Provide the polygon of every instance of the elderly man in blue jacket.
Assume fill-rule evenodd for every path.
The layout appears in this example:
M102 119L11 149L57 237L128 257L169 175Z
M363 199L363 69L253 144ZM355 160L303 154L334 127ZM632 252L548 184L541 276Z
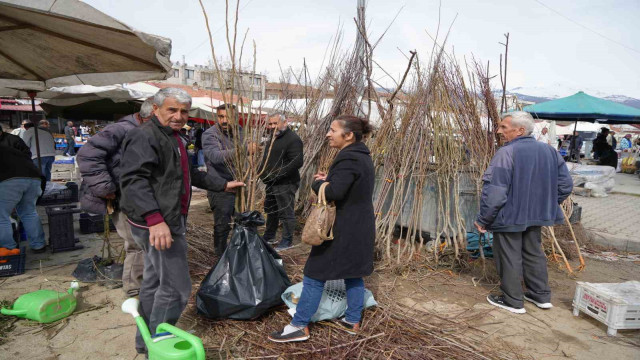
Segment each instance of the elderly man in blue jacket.
M506 144L497 151L483 177L483 184L479 214L475 226L482 233L491 230L494 234L493 246L497 271L501 279L502 295L490 295L486 298L490 304L515 313L525 313L524 299L543 309L552 308L548 279L546 258L541 246L541 227L562 223L565 218L559 205L571 194L573 183L564 160L556 150L547 144L536 141L531 135L534 128L534 120L529 113L519 111L505 114L502 118L497 133ZM521 275L524 279L526 293L521 286Z

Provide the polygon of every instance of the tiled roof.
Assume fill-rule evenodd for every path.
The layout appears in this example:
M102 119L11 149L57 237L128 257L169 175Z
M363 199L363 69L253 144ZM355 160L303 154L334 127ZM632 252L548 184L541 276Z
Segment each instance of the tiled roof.
M17 111L29 112L33 110L31 105L13 105L1 104L0 106L0 110ZM37 111L43 111L41 107L37 104L35 108L36 110Z
M179 84L162 83L152 82L145 82L148 84L157 87L161 89L170 87L175 88L179 88L185 90L190 96L195 97L211 97L217 100L223 101L222 93L211 90L203 89L194 89L192 86ZM237 102L239 98L237 95L234 95L233 102ZM247 97L242 99L245 101L248 101Z

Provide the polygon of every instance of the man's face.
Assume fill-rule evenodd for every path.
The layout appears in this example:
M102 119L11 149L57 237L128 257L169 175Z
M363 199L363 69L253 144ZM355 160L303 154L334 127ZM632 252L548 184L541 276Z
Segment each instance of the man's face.
M501 138L504 142L509 142L513 140L518 137L523 136L525 132L525 129L521 127L514 127L511 122L512 118L509 116L502 120L499 125L497 133Z
M217 110L218 124L222 130L226 130L225 131L229 129L229 117L228 117L226 109L220 109L222 110Z
M170 127L173 131L179 131L186 123L188 119L188 115L191 105L188 103L183 104L179 102L174 98L169 97L164 100L163 104L159 107L155 104L153 105L154 113L162 125Z
M272 133L277 130L284 130L286 127L286 120L280 120L280 116L278 115L272 117L268 119L267 127L268 133Z

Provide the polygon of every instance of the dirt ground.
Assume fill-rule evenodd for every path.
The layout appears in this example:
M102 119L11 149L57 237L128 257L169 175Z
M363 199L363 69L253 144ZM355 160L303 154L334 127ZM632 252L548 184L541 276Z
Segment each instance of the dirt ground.
M428 322L437 318L440 324L463 322L471 331L464 333L474 341L519 359L567 358L572 359L640 359L640 330L619 331L617 337L608 337L604 325L584 314L574 318L570 309L577 281L598 282L620 282L640 279L640 263L631 261L606 261L587 259L587 268L573 278L555 264L549 265L553 310L541 310L527 303L527 314L517 315L489 306L485 299L488 293L497 290L497 285L479 281L480 266L472 266L472 270L458 273L443 268L433 269L424 264L392 268L379 266L366 283L378 301L385 306L387 311L405 311L410 308L416 320ZM126 299L122 289L111 289L96 283L83 283L80 288L76 312L69 318L47 325L4 317L0 318L0 359L144 359L135 353L133 342L135 327L133 319L120 311L120 304ZM70 264L29 271L23 275L0 279L0 300L13 301L21 294L40 289L53 289L64 292L68 287L75 264ZM203 338L208 349L232 345L209 342L216 338L200 332L194 308L190 305L178 325L187 330L192 329ZM192 204L189 221L193 224L211 226L211 214L205 211L207 198L201 193L197 193ZM272 346L285 357L292 351L305 349L305 343ZM208 350L208 359L228 358L233 351L220 352ZM301 254L309 250L303 244L289 251ZM273 331L284 325L275 321L266 325ZM282 316L285 308L273 310ZM496 271L489 264L488 273ZM243 340L240 336L235 341L240 344Z

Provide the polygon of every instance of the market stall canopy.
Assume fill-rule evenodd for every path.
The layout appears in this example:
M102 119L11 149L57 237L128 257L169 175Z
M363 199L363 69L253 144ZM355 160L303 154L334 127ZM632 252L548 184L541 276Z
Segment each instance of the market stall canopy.
M171 43L169 39L147 34L137 31L78 0L0 0L0 88L7 88L0 95L5 96L20 96L19 92L10 95L11 89L41 91L54 87L90 84L100 86L156 79L165 79L171 67L170 57Z
M125 83L125 85L96 86L84 85L54 88L39 94L39 97L47 99L40 104L44 111L51 117L56 116L75 119L88 119L113 120L119 116L129 114L139 110L141 102L155 94L153 87L140 89Z
M37 96L46 100L42 104L57 106L72 106L95 100L109 99L115 102L123 102L133 100L144 100L149 97L153 96L155 92L138 91L134 88L120 85L114 85L98 87L89 85L81 85L79 86L74 86L57 88L53 88L40 94Z
M593 132L598 133L603 128L609 128L609 126L601 123L595 124L597 123L579 122L578 121L577 125L573 123L563 124L557 124L556 129L556 135L560 136L561 135L569 135L573 134L573 131L586 132Z
M114 116L135 112L139 110L140 103L147 98L152 96L160 89L154 86L143 83L128 84L97 87L88 85L53 88L38 95L46 99L41 105L45 112L50 116L58 116L67 118L84 119L114 120ZM207 98L192 98L192 105L189 113L190 117L213 121L215 118L211 103L214 108L223 103L218 100Z
M638 109L621 104L591 96L581 91L573 95L563 98L524 107L524 111L530 112L536 118L541 119L594 122L596 121L609 124L617 124L640 123L640 109Z

